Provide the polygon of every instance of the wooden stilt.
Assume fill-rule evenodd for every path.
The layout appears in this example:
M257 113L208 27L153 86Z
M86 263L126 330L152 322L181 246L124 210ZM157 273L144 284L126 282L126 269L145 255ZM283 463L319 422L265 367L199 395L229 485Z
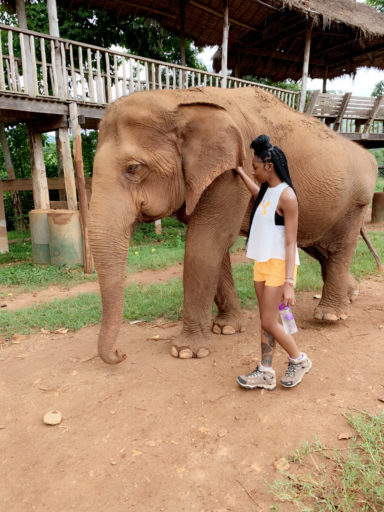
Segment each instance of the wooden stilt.
M7 234L6 221L4 204L3 195L3 191L0 182L0 254L8 253L9 251L8 241Z
M59 152L60 150L63 166L63 170L65 182L65 186L67 201L68 209L73 210L77 210L77 199L75 178L73 165L72 160L68 130L64 128L58 128L59 148Z
M156 234L162 234L162 228L161 219L155 221L155 230Z
M312 28L312 21L307 30L306 34L303 65L302 86L300 94L299 111L304 112L305 103L306 97L307 83L309 67L310 51L311 42Z
M80 125L78 119L78 111L76 103L71 103L69 107L71 127L72 131L74 156L76 179L79 197L79 206L83 237L84 259L84 273L91 273L93 270L93 259L91 253L88 235L88 205L87 194L85 186L85 181L83 164L82 149L81 134Z
M229 9L228 0L223 0L224 15L223 16L223 31L222 50L221 73L223 77L221 83L222 88L227 88L227 72L228 50L229 24Z
M63 165L63 169L68 208L69 209L77 210L76 184L71 154L68 130L64 128L58 128L59 150ZM64 81L65 73L65 64L62 59L65 59L65 51L63 55L58 45L55 49L55 69L56 73L58 94L61 99L66 99L66 89ZM60 37L59 29L56 0L47 0L47 8L50 34L56 37Z
M43 148L41 134L35 132L28 126L28 133L30 145L30 150L31 170L33 183L33 187L34 209L48 209L50 208L48 184L43 154Z

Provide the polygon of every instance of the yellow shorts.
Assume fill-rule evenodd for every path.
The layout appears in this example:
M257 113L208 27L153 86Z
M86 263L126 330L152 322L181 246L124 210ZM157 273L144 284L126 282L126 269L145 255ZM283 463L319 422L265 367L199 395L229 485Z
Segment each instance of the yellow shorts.
M262 262L254 261L254 281L260 282L264 281L266 286L278 287L283 285L286 277L285 270L285 261L278 259L269 259L268 261ZM295 265L293 278L296 285L297 273L297 265Z

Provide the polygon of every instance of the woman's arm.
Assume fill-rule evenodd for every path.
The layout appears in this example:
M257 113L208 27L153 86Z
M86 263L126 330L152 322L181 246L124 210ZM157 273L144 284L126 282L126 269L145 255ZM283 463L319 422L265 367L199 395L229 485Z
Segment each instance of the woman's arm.
M255 197L258 195L260 188L244 171L242 167L237 167L236 170L239 175L253 196Z
M286 279L292 280L292 284L285 282L283 289L283 296L285 304L295 305L295 297L293 283L295 264L297 238L298 224L298 205L296 196L294 192L291 188L286 188L281 195L278 207L283 212L285 228L285 243Z

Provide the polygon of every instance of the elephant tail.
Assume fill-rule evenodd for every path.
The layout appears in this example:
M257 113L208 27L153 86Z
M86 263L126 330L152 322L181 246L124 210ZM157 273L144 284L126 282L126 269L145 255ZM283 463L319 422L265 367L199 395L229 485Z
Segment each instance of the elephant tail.
M377 268L379 272L383 272L384 268L379 256L377 252L373 246L366 232L364 227L362 226L360 230L360 233L366 244L371 253L372 253L377 265Z

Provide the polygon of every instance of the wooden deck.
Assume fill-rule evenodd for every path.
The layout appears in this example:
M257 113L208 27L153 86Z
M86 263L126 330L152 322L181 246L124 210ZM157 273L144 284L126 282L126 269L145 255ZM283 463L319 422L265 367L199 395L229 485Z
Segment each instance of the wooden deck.
M68 127L70 103L77 103L80 124L83 128L96 129L107 105L117 98L135 91L158 89L179 89L197 86L212 86L233 88L255 86L269 91L291 107L297 110L299 103L299 93L244 80L228 77L225 85L221 75L140 57L116 50L110 50L0 24L0 73L0 122L10 123L27 122L36 132L45 132ZM325 94L315 91L310 97L305 110L307 114L316 117L336 131L366 147L384 147L384 98L355 97L348 93L344 95Z

